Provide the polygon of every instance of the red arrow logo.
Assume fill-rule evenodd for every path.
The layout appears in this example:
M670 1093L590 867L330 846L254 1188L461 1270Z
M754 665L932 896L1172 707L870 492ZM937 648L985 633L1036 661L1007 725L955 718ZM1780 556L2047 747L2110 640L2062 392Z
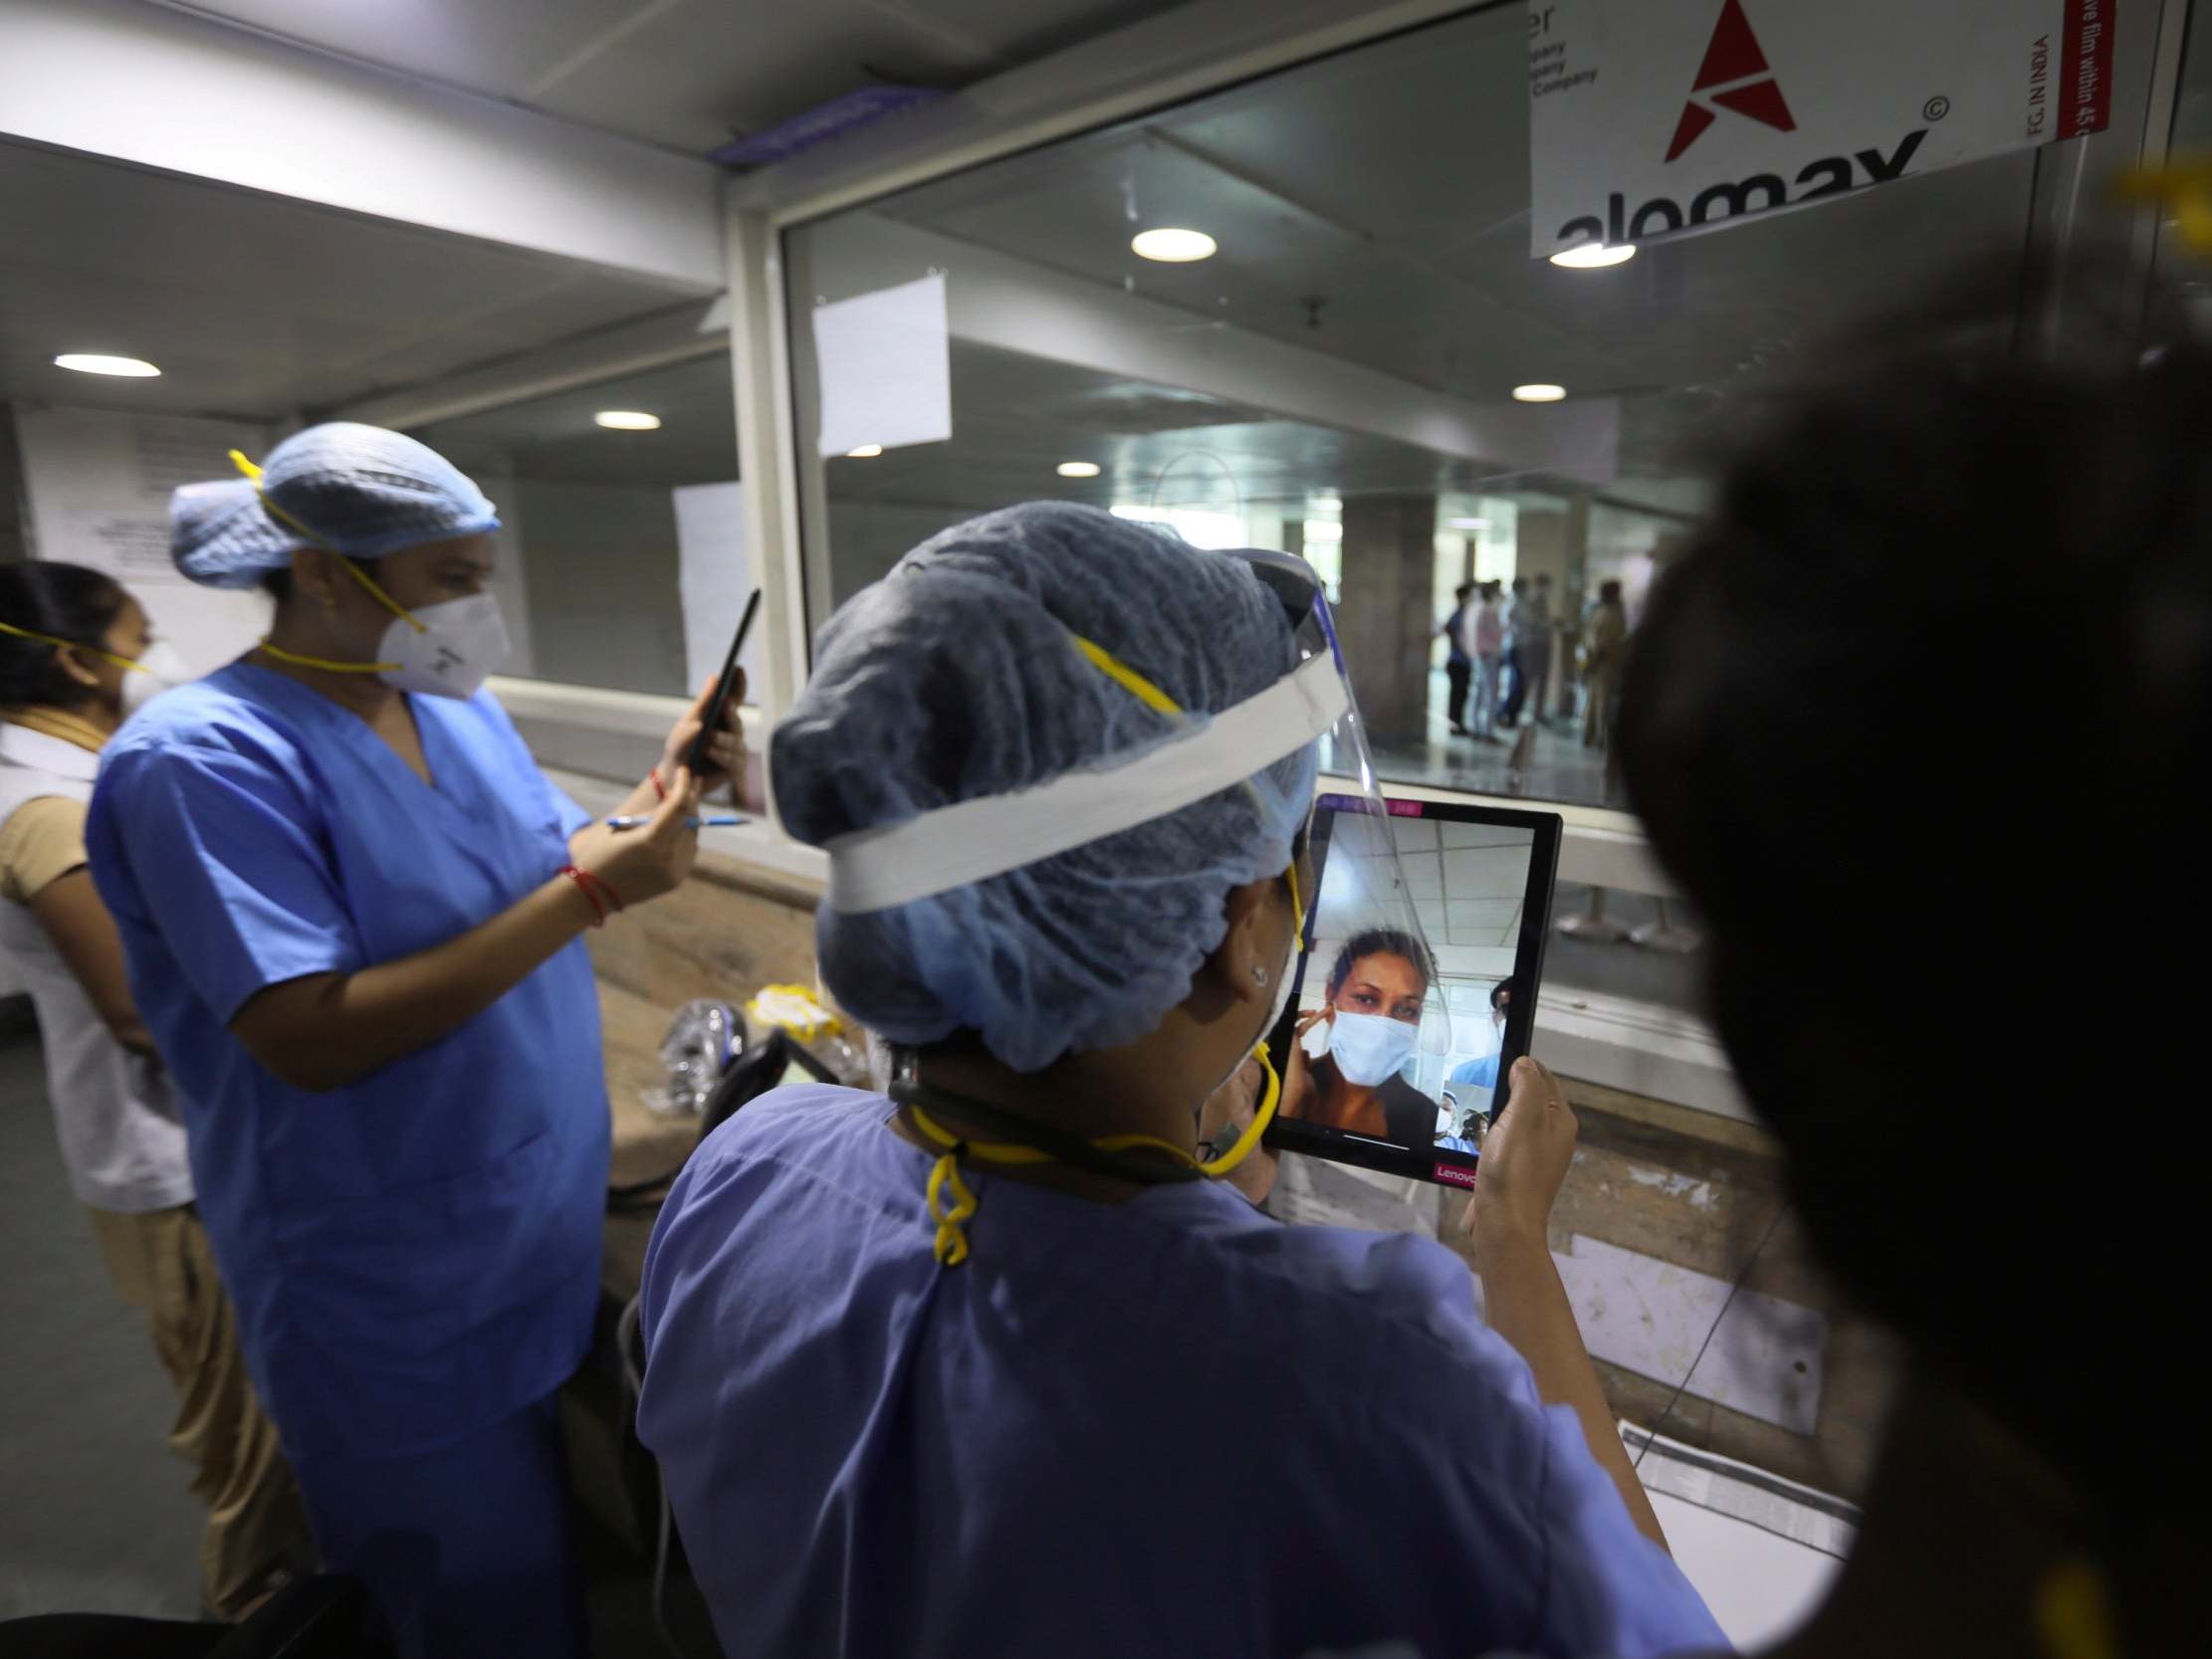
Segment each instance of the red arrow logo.
M1738 0L1726 0L1664 160L1675 161L1716 118L1712 104L1741 114L1783 131L1794 131L1796 124L1765 56Z

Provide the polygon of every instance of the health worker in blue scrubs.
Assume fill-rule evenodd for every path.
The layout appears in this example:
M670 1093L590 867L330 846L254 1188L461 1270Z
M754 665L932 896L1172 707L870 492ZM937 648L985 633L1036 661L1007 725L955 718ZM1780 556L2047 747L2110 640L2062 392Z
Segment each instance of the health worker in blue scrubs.
M256 650L142 711L108 745L88 820L91 871L122 936L136 1004L183 1096L193 1181L257 1389L282 1434L326 1564L369 1581L405 1654L582 1654L586 1642L553 1395L586 1352L597 1295L609 1135L598 1009L584 930L678 886L696 855L690 816L701 786L676 764L700 723L696 707L622 811L651 815L650 827L620 833L595 824L545 777L483 683L506 653L492 577L496 511L469 480L423 444L377 427L332 423L291 436L245 478L180 490L172 506L172 555L192 581L274 594L274 626ZM734 731L714 744L719 769L739 763Z
M1090 507L1032 503L944 530L842 606L818 639L813 677L775 732L769 759L785 828L829 855L816 937L822 979L841 1005L898 1053L887 1095L800 1085L749 1103L692 1155L656 1225L641 1292L646 1357L639 1415L725 1654L910 1659L998 1654L1074 1659L1222 1659L1379 1649L1444 1659L1496 1652L1640 1659L1725 1649L1725 1639L1668 1555L1610 1413L1546 1243L1547 1216L1573 1154L1575 1122L1554 1079L1524 1060L1480 1162L1472 1215L1486 1322L1461 1257L1428 1238L1272 1221L1223 1179L1249 1167L1271 1098L1225 1150L1201 1147L1206 1108L1286 1007L1314 868L1304 846L1324 740L1355 775L1365 761L1317 576L1279 551L1212 552Z

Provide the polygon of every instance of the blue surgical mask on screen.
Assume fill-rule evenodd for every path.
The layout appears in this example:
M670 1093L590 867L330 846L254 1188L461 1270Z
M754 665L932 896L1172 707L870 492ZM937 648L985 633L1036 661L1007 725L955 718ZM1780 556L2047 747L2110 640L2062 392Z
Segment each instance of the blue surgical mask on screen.
M1377 1015L1350 1013L1338 1010L1330 1023L1329 1050L1345 1080L1362 1088L1378 1085L1402 1070L1417 1048L1420 1032L1419 1025Z

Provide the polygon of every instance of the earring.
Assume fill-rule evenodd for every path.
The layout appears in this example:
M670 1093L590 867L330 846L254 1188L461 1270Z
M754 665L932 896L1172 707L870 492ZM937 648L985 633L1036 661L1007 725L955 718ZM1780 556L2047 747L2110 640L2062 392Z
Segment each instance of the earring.
M1258 986L1265 987L1269 982L1269 973L1262 965L1256 963L1251 966L1252 977Z

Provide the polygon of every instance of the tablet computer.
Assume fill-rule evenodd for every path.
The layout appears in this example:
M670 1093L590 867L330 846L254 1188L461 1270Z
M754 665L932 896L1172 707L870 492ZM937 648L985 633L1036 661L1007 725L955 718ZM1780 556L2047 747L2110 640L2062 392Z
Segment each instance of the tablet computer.
M1266 1144L1399 1175L1471 1187L1481 1137L1505 1102L1501 1080L1530 1047L1562 831L1558 814L1388 797L1378 818L1372 798L1324 794L1316 805L1308 851L1314 883L1288 1004L1269 1039L1269 1056L1285 1086Z

